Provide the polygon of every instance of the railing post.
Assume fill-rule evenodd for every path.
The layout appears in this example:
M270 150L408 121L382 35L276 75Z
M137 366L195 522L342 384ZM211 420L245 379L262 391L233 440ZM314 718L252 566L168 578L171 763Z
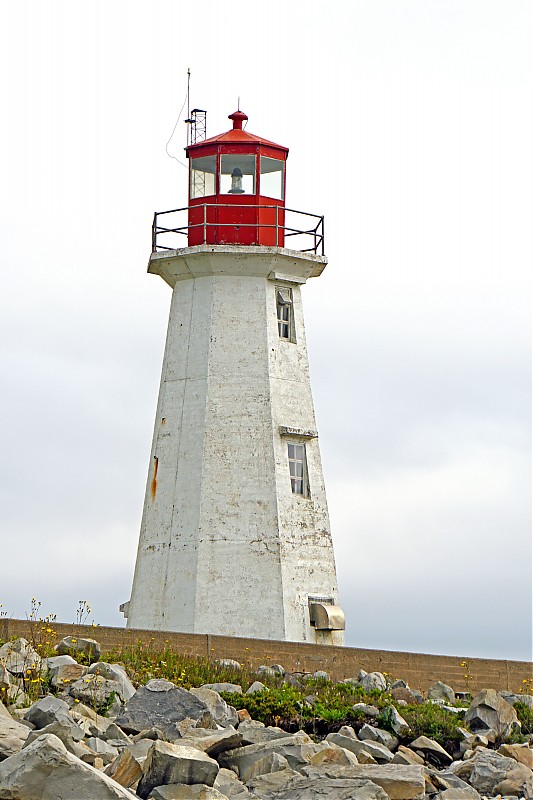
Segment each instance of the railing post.
M277 205L275 206L276 210L276 247L280 246L279 245L279 206Z
M207 225L206 216L206 212L207 206L204 202L203 207L203 217L204 215L203 224L203 232L204 230L203 244L207 244L206 231Z
M156 252L156 230L157 216L157 212L155 212L154 215L152 229L152 252Z

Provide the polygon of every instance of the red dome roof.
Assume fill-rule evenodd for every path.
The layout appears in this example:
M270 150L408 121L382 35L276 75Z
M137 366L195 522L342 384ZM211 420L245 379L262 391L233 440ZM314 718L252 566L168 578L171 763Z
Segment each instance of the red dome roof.
M208 145L223 143L234 144L240 144L261 145L261 144L281 150L288 154L288 148L263 138L250 133L242 129L243 122L248 120L248 116L239 110L228 116L233 122L233 129L189 146L186 149L187 155L191 152Z

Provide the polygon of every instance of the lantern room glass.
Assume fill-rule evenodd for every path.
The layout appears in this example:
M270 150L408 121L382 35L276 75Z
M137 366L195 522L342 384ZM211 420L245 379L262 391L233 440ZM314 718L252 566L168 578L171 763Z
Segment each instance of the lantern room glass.
M253 155L229 154L223 154L220 158L220 193L237 195L242 194L255 194L256 157Z
M261 156L260 163L261 170L260 181L260 195L282 200L284 196L284 162L278 159Z
M215 195L216 157L217 156L209 156L194 158L190 160L190 198L192 199Z

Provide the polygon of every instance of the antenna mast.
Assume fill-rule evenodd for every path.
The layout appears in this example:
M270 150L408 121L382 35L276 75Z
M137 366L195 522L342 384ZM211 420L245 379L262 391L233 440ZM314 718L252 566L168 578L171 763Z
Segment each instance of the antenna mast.
M206 136L206 111L195 107L191 112L190 109L190 77L191 73L189 68L187 72L187 118L185 121L188 126L187 131L187 145L193 144L205 140Z

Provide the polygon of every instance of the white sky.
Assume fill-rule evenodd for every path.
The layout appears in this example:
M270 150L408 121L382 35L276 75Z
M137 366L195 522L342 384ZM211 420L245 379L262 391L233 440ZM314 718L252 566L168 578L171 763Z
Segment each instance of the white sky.
M74 620L78 599L88 599L99 624L124 624L117 608L130 594L170 296L166 283L146 274L152 213L186 204L186 171L164 153L185 94L187 67L192 71L192 104L208 110L208 136L228 129L238 98L249 117L248 130L290 147L287 205L325 215L328 269L305 289L307 335L342 600L348 619L347 643L356 646L518 659L531 659L530 294L532 195L532 7L529 0L367 0L352 2L163 2L30 2L4 3L0 33L0 78L4 109L0 140L2 267L1 326L1 532L4 561L0 599L7 614L24 617L34 596L63 621ZM186 127L180 122L169 149L181 159Z

